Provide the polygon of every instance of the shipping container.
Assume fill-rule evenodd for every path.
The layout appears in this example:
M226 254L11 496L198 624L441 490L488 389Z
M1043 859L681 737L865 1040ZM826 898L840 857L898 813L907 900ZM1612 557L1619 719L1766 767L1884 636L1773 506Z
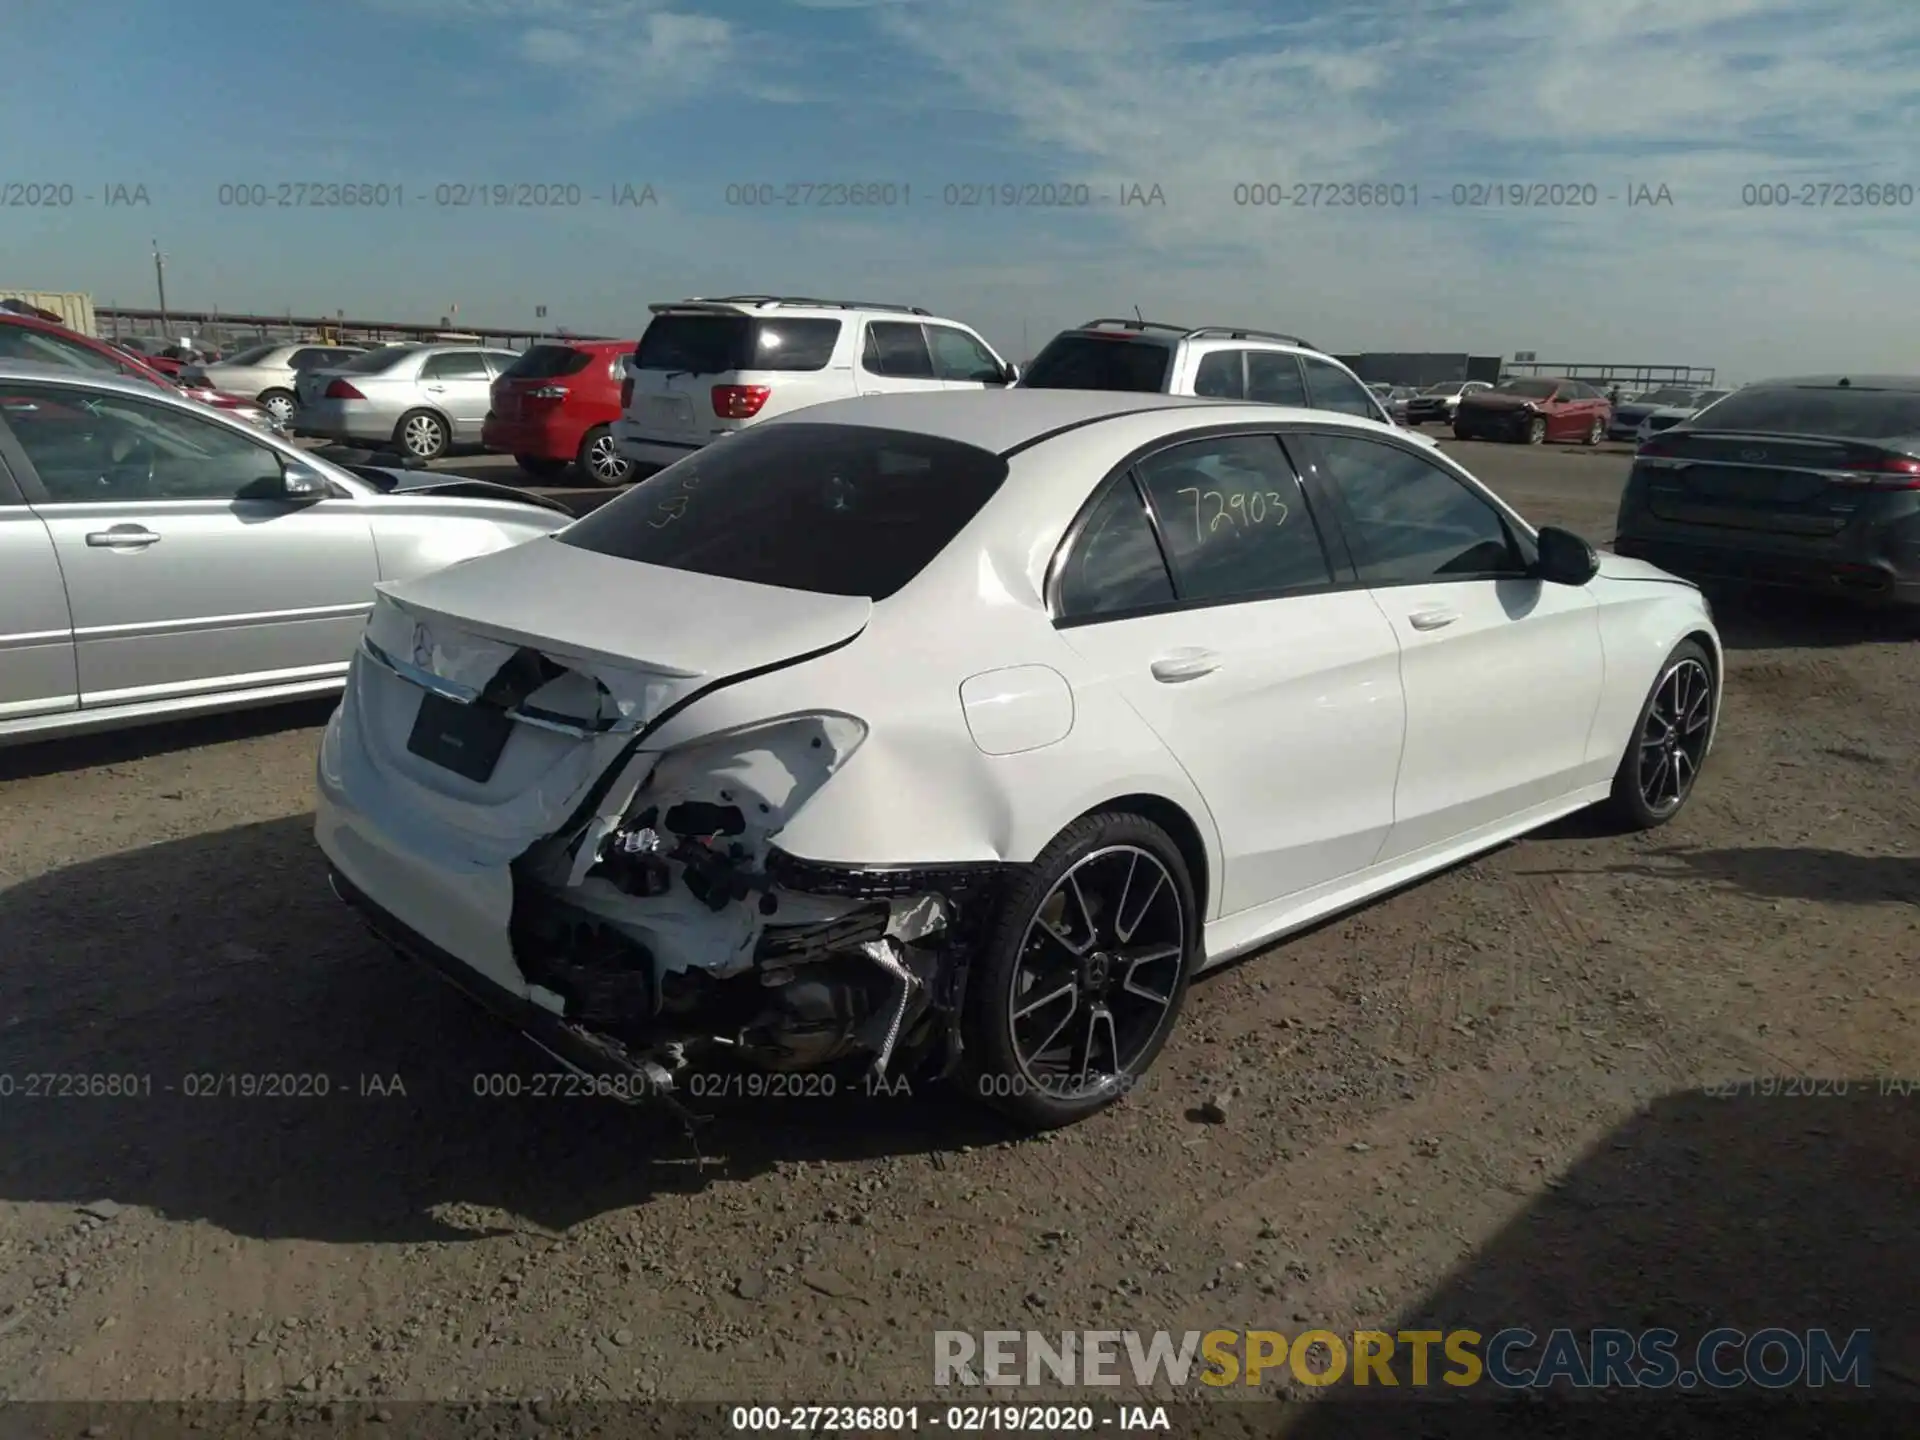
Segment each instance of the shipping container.
M74 292L45 292L26 290L0 290L0 301L14 300L54 316L62 325L89 336L97 336L94 302L89 294Z

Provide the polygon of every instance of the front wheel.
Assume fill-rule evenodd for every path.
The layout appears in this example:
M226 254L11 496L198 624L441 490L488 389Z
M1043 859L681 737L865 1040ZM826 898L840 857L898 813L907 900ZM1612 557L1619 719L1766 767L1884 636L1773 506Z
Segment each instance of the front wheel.
M1084 817L1063 831L1008 893L975 961L965 997L963 1073L979 1098L1026 1126L1048 1130L1086 1118L1133 1090L1159 1054L1177 1018L1199 949L1200 929L1192 880L1180 851L1160 827L1133 813L1113 812Z
M396 428L396 440L406 454L423 461L431 461L439 458L446 452L450 438L445 422L431 411L419 410L405 415Z
M578 454L578 465L583 476L593 483L605 487L615 487L626 484L632 474L632 462L618 452L609 426L602 425L591 429L583 439Z
M1547 438L1547 424L1545 418L1537 417L1530 421L1526 433L1526 442L1530 445L1543 445Z
M1689 639L1675 648L1664 662L1638 718L1633 735L1617 769L1609 805L1614 815L1632 830L1653 829L1674 818L1690 797L1710 744L1715 714L1716 692L1711 658L1702 646Z

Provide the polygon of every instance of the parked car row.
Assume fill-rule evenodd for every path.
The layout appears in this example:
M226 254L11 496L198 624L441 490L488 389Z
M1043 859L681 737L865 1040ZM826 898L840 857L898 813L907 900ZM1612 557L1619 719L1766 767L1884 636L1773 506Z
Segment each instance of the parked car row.
M230 393L185 377L176 377L154 367L142 353L103 341L50 321L15 312L0 313L0 359L129 378L225 412L260 429L280 434L285 429L277 417L245 396Z

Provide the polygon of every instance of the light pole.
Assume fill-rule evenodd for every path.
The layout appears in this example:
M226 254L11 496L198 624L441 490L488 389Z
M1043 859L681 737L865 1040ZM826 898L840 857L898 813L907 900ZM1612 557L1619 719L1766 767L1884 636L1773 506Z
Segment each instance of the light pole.
M170 328L164 280L164 258L156 238L152 240L161 325L163 336Z

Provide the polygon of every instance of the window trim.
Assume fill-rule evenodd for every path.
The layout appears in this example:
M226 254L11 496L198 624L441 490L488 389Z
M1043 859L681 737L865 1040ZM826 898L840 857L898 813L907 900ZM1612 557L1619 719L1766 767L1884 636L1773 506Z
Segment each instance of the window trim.
M1173 613L1308 597L1362 588L1343 534L1326 523L1327 501L1316 490L1317 481L1301 465L1289 440L1296 428L1245 422L1204 427L1152 440L1130 452L1097 481L1061 535L1045 571L1042 592L1051 625L1056 631ZM1299 485L1331 576L1329 583L1217 597L1188 597L1182 594L1179 578L1169 557L1160 519L1137 467L1158 454L1193 442L1241 436L1266 437L1274 440L1282 461L1291 471ZM1122 475L1129 478L1148 516L1175 599L1169 603L1082 616L1063 615L1059 590L1065 564L1100 501L1104 499L1110 486Z
M1298 431L1302 452L1313 469L1317 488L1325 493L1331 517L1340 534L1340 543L1360 587L1381 592L1399 589L1537 579L1531 572L1538 562L1537 531L1484 484L1442 454L1426 453L1393 437L1303 425ZM1487 573L1408 580L1372 582L1360 581L1358 553L1352 538L1357 525L1336 484L1323 473L1324 457L1319 444L1325 438L1355 440L1396 449L1445 473L1490 506L1522 560L1524 571L1511 574Z

